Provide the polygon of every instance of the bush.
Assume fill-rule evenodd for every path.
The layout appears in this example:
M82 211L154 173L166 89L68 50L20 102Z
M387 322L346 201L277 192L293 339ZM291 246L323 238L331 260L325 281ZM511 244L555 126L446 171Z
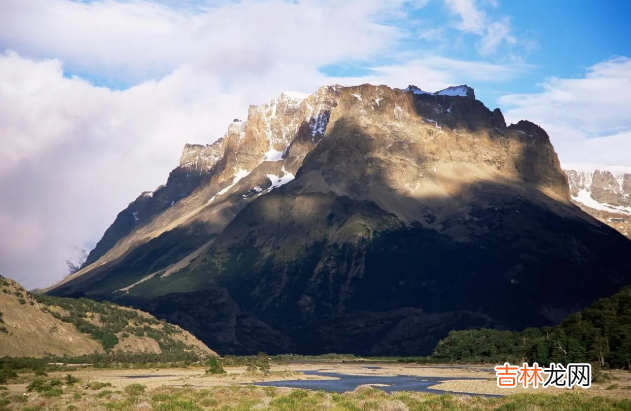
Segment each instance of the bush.
M96 394L97 399L98 398L101 398L106 397L112 394L114 392L110 390L103 390Z
M258 369L266 375L268 375L271 369L269 357L268 355L262 352L259 352L256 357L256 365Z
M70 374L69 374L65 377L65 381L66 385L71 386L79 382L79 379Z
M59 389L63 384L60 380L56 380L56 379L48 381L44 380L40 378L36 378L26 387L26 391L31 392L35 391L41 393L55 389Z
M41 393L44 397L58 397L62 395L63 394L63 390L60 388L51 388L47 390L46 390Z
M147 387L141 384L135 383L136 384L131 384L125 387L125 393L132 396L137 396L144 393L146 388Z
M96 382L92 382L88 384L88 388L92 389L93 390L98 390L103 389L103 388L112 386L112 384L108 382L109 383Z
M226 372L219 362L216 358L210 358L207 364L208 368L206 370L206 374L226 374Z
M5 384L8 380L12 379L17 378L17 373L12 369L5 366L4 368L0 369L0 384Z

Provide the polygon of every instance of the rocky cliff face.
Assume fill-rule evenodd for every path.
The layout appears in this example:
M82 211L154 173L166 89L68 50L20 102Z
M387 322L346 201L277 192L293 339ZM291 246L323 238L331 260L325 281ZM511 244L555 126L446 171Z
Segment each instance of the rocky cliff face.
M368 354L427 354L449 330L480 326L512 329L556 323L564 316L631 282L631 262L620 257L631 252L631 242L572 204L567 180L546 132L528 120L507 126L500 109L490 110L477 100L471 87L457 86L431 94L412 86L403 90L380 86L365 85L353 87L327 86L306 97L285 93L269 104L251 107L246 122L233 121L223 139L210 146L186 146L179 169L193 170L203 177L191 192L101 248L101 257L49 291L54 294L96 296L135 305L177 323L223 353L282 352L318 353L335 351Z
M631 238L631 174L597 170L589 171L564 170L568 177L572 201L592 216L616 229L626 236Z

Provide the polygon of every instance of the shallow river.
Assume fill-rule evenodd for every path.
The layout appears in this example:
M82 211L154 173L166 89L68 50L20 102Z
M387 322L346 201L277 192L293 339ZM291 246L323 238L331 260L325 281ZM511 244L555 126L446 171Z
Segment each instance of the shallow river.
M431 387L444 381L457 380L474 380L480 378L434 377L410 376L406 375L390 376L368 375L351 375L338 373L317 371L302 371L307 375L315 375L336 378L328 380L295 380L260 382L253 383L254 385L309 389L310 390L321 390L329 392L342 392L351 391L360 385L371 385L386 392L405 391L426 392L440 394L448 393L462 395L493 397L501 397L498 395L476 394L470 393L458 393L434 389ZM171 377L175 375L163 375L150 374L146 375L141 375L125 376L125 378L132 379L146 379L162 377ZM364 367L367 369L377 369L381 367Z
M400 391L409 391L424 392L440 394L449 393L448 391L437 390L430 387L444 381L476 379L476 378L431 377L411 376L404 375L394 376L377 376L353 375L315 371L303 371L307 375L316 375L337 378L334 380L298 380L258 382L254 385L265 386L300 388L314 390L321 390L331 392L342 392L351 391L360 385L374 385L375 388L381 389L387 392ZM452 393L454 394L480 396L481 394ZM500 397L496 395L482 395L489 397Z

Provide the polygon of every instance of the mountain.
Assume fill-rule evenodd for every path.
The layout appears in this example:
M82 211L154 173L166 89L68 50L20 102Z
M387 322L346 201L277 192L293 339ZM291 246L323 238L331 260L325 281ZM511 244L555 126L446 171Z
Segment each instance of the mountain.
M587 171L566 169L565 172L568 176L570 191L573 202L586 212L603 222L618 230L624 235L631 238L631 174L597 170Z
M250 107L247 121L234 120L223 138L208 146L186 145L181 161L164 187L131 203L118 217L90 256L90 264L47 291L51 295L100 297L137 307L184 328L221 353L289 352L308 353L342 352L369 355L427 355L450 330L482 327L513 330L553 324L599 298L613 294L631 282L631 241L572 204L567 180L546 131L526 120L507 126L500 109L488 110L469 86L456 86L432 94L411 86L403 90L362 84L354 87L326 86L307 97L285 92L268 104Z
M189 353L198 356L217 355L189 333L176 326L158 320L146 313L107 302L98 302L85 299L79 300L37 295L25 291L17 282L0 276L0 356L27 357L42 357L47 355L66 356L78 356L95 353L116 352L135 354L146 353L162 355L165 360L178 358Z

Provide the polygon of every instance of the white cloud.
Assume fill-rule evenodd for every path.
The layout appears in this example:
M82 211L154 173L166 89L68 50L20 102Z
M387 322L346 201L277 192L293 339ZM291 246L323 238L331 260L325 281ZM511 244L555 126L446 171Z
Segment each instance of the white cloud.
M404 0L351 1L337 2L332 0L321 2L309 1L291 2L275 0L265 1L229 2L202 10L187 8L174 8L148 1L107 1L79 2L67 0L25 0L15 2L0 2L0 43L31 57L60 58L72 71L87 71L105 76L138 79L163 76L184 63L198 62L208 68L226 73L256 67L260 70L270 69L276 57L286 53L285 59L292 55L297 62L326 64L337 60L361 58L388 49L403 33L394 26L375 23L373 18L376 13L384 16L403 7Z
M589 68L584 76L577 78L551 78L542 84L543 92L531 94L506 95L499 99L501 105L511 107L505 114L507 121L515 122L521 119L528 119L540 125L548 132L562 162L569 163L599 163L605 165L631 166L631 115L631 58L621 57L604 61Z
M456 28L466 33L472 33L482 37L477 45L478 52L483 56L494 54L503 43L510 45L516 44L517 40L511 33L510 19L506 17L496 20L491 19L484 10L479 7L474 0L445 0L446 4L452 12L460 17L460 21L456 24ZM494 1L488 2L490 6L497 7L497 3Z

